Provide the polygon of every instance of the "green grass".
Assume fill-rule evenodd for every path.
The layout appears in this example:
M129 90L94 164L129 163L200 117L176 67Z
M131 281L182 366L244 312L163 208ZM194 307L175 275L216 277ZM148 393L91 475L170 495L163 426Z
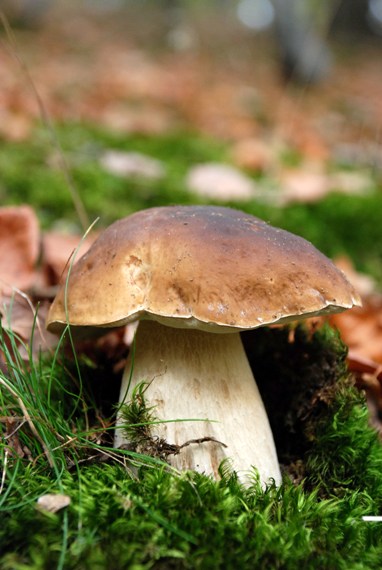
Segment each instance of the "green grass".
M273 421L279 454L285 471L284 485L261 489L254 470L253 485L244 489L226 463L221 466L221 481L216 482L205 476L189 472L178 475L153 462L128 452L112 452L108 430L114 405L106 405L99 393L96 372L89 359L77 354L77 364L67 351L60 349L55 357L25 364L18 359L14 336L10 336L12 351L2 342L8 361L8 374L1 374L1 417L14 418L13 428L2 421L3 437L0 449L4 471L4 480L0 495L0 566L1 570L80 569L203 569L270 568L378 569L382 554L382 524L363 522L362 516L382 514L382 449L377 435L368 423L368 413L363 396L353 387L345 366L346 350L335 332L327 327L311 335L299 327L292 343L287 329L260 329L246 338L246 347ZM71 505L56 513L46 513L37 508L36 500L45 493L62 493L71 497ZM294 402L289 413L275 413L282 403L277 399L272 401L271 381L278 377L284 405L288 399ZM126 462L128 457L141 464L136 476L132 474ZM295 476L297 463L302 477L294 484L286 473ZM23 420L25 408L29 414L29 422ZM289 437L279 436L283 430Z

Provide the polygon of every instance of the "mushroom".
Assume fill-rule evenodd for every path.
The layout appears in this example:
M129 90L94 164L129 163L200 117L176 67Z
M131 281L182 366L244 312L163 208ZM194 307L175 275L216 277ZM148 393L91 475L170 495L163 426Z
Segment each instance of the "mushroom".
M269 421L241 342L240 331L341 311L360 304L360 298L341 271L309 242L250 215L230 208L210 206L173 206L147 209L115 222L101 234L84 256L72 267L68 281L60 290L51 307L47 322L49 331L61 333L68 323L74 330L87 333L98 327L115 327L139 320L134 356L129 356L121 387L120 401L130 398L134 387L142 381L146 382L145 400L160 421L151 427L153 437L166 442L175 452L167 458L174 468L195 470L218 477L218 466L227 457L243 482L255 466L261 480L265 484L271 479L280 484L281 475ZM116 429L115 447L128 443L122 429Z

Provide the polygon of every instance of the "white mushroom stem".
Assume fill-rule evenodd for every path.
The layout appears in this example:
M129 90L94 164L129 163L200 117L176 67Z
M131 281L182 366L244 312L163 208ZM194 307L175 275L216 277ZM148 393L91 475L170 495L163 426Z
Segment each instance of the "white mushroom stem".
M254 467L258 470L261 482L266 483L273 479L280 485L281 476L273 438L266 412L238 333L218 334L186 329L171 328L151 321L142 321L138 327L134 363L129 357L121 387L121 399L129 400L135 386L142 381L149 382L144 396L148 407L154 406L155 417L164 423L152 425L151 436L163 438L168 444L180 446L191 440L205 440L200 443L191 443L181 448L177 455L169 455L168 462L179 470L194 470L218 477L218 466L223 459L229 458L232 466L244 483ZM116 447L128 442L119 426L116 431L115 443Z

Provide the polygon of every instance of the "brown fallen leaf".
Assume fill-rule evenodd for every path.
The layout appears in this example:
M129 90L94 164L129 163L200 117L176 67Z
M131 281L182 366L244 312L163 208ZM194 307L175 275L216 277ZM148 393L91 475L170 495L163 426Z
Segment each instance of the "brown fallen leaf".
M375 378L382 385L382 365L361 355L355 351L349 350L347 358L349 369L355 373Z
M360 272L355 269L353 264L349 257L345 255L343 255L334 259L335 265L343 272L362 297L367 297L376 293L377 289L374 279L370 276Z
M0 422L5 424L5 428L4 441L11 456L16 457L16 456L22 459L26 458L30 461L32 460L32 456L30 450L26 446L22 444L19 438L19 430L26 421L24 417L18 417L9 416L5 417L0 417Z
M275 151L270 144L256 138L248 138L240 140L233 145L230 152L232 160L236 166L258 173L268 170L272 164L276 161Z
M19 142L27 140L32 134L34 124L32 118L20 113L15 113L11 111L5 112L4 109L1 114L0 127L0 135L10 141L15 142Z
M0 289L9 294L15 288L26 290L35 283L37 278L36 265L38 259L40 248L40 237L39 226L36 214L32 208L28 206L11 206L0 208L0 273L1 277L0 284Z
M96 232L89 235L81 242L81 235L66 234L55 232L45 232L42 237L42 258L41 269L45 286L53 286L59 284L65 278L74 254L77 260L86 252L96 237Z
M0 308L1 312L0 319L1 324L5 332L11 331L24 342L17 343L19 352L22 358L28 360L29 356L28 351L28 346L32 351L32 355L37 357L41 351L46 351L55 347L58 342L58 338L54 335L46 330L45 325L45 321L49 307L49 302L44 302L40 303L38 309L34 305L29 297L20 291L8 296L4 295L2 296Z
M382 425L381 421L382 411L382 365L369 359L364 357L355 351L350 350L347 359L348 368L354 374L356 385L359 389L364 391L367 401L370 413L371 424L382 434Z
M352 354L377 363L382 364L382 295L376 294L363 299L363 307L357 307L349 311L331 316L329 320L331 324L340 330L342 338L349 348Z

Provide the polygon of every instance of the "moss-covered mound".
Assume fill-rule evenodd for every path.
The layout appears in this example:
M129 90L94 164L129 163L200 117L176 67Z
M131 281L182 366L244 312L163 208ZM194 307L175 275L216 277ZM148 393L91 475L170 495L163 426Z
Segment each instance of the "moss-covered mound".
M245 343L271 416L285 479L281 488L261 489L253 474L253 485L247 489L239 484L227 464L221 467L222 479L218 482L194 473L175 474L154 463L140 467L137 476L132 476L127 460L129 451L116 453L103 445L108 424L99 396L92 385L95 368L82 364L74 373L57 361L24 367L18 360L1 375L2 393L1 397L3 438L1 446L3 472L1 483L0 568L5 570L38 569L167 569L308 568L364 569L379 568L382 555L382 523L363 521L363 515L380 515L382 504L382 448L377 435L369 425L368 411L362 395L352 385L345 368L345 350L336 333L327 327L312 334L303 329L267 329L246 335ZM70 505L54 513L45 511L37 506L37 498L48 493L59 493L70 497Z

